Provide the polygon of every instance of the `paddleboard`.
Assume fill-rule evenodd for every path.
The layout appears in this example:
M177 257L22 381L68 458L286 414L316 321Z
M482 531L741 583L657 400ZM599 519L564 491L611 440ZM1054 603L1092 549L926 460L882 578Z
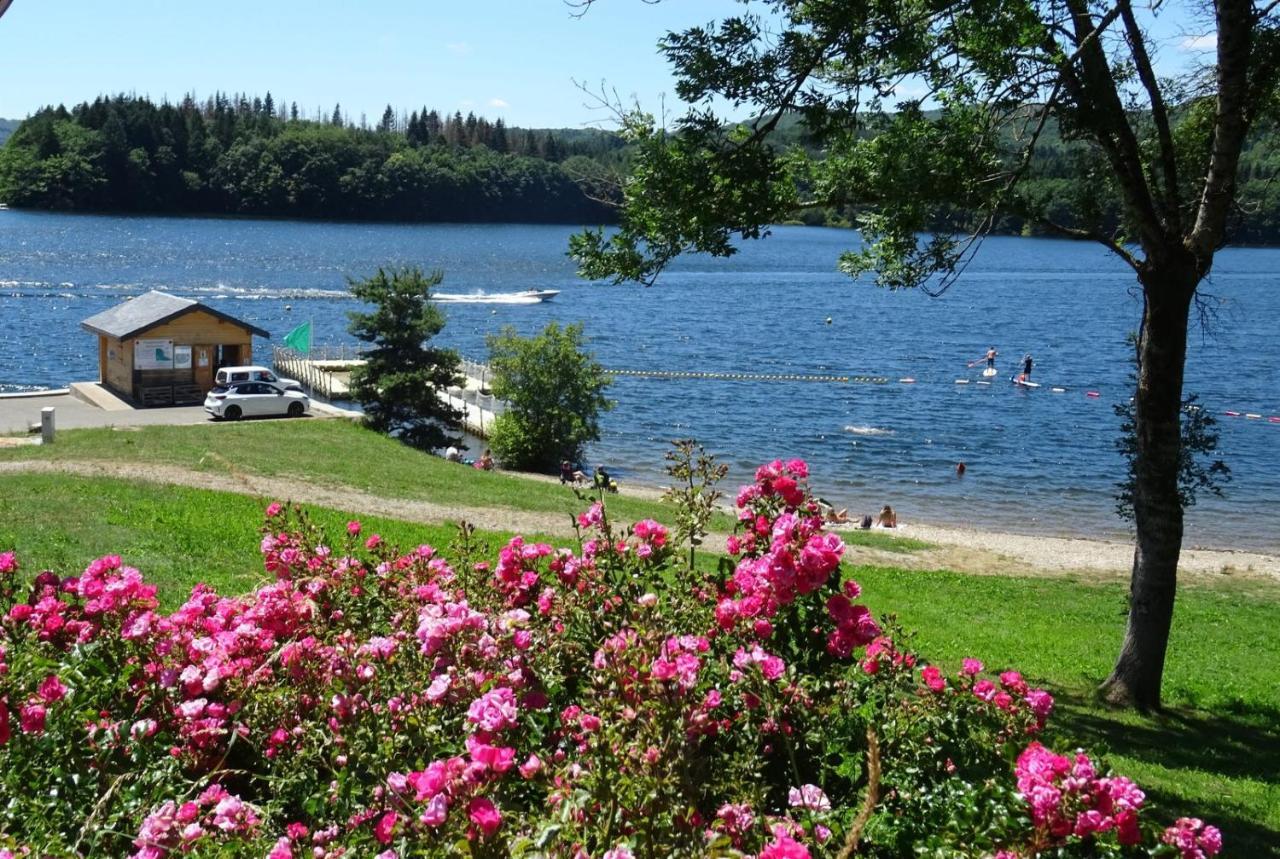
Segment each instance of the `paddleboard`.
M968 385L970 380L966 379L956 379L954 384L962 385Z
M1041 386L1040 383L1037 383L1023 380L1015 376L1011 380L1014 384L1030 388L1037 388Z
M983 377L991 377L997 375L997 370L993 367L989 367L984 369L982 373Z

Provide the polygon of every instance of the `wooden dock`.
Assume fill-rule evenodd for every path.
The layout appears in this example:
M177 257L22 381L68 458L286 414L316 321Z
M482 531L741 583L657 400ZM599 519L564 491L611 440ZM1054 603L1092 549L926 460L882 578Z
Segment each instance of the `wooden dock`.
M359 353L349 348L317 350L307 357L285 347L273 347L273 366L282 377L298 379L312 396L329 401L350 400L350 379L352 370L366 363ZM439 394L441 400L463 413L463 429L481 438L487 438L496 416L505 410L505 405L490 393L488 387L490 372L487 365L463 359L460 366L465 381L463 386L451 387Z

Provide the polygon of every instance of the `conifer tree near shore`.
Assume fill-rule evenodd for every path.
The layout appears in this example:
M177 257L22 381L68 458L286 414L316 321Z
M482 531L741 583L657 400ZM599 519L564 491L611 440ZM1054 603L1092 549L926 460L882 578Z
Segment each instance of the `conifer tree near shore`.
M373 346L364 353L367 362L352 374L351 395L364 409L366 426L392 436L415 448L428 451L459 443L460 413L440 399L439 393L448 387L462 384L459 355L453 350L430 347L427 343L445 327L445 314L430 301L430 290L443 280L442 272L426 274L416 267L389 271L380 268L372 278L350 282L352 295L375 306L371 313L352 312L350 330L356 338Z

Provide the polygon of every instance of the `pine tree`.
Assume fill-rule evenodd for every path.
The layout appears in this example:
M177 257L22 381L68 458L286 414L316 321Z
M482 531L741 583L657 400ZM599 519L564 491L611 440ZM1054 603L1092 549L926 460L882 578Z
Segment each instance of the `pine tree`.
M336 104L332 113L330 124L336 126L342 126L344 123L340 103Z
M425 117L424 122L425 139L427 143L436 143L442 138L443 127L441 119L437 111L433 110L427 113L424 106Z
M443 312L430 301L430 291L444 279L441 272L424 275L420 269L380 270L372 278L349 283L354 297L375 306L372 313L351 312L350 333L372 347L365 352L366 362L352 374L351 395L362 405L366 425L421 450L431 450L457 443L461 414L439 398L439 392L464 382L459 372L459 356L453 350L428 347L427 342L440 333L446 322Z
M392 106L388 104L385 109L378 126L378 131L382 133L389 133L395 129L396 123L396 116Z

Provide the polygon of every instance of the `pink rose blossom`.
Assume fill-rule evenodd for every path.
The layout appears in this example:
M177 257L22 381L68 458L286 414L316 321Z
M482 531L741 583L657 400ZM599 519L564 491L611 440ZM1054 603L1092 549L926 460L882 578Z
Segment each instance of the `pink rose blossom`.
M811 855L807 848L785 833L775 833L774 838L765 845L758 855L758 859L811 859Z
M502 824L502 815L492 801L485 797L478 796L471 799L468 810L470 820L479 830L483 836L490 837L495 834Z
M41 703L28 703L19 707L19 722L21 730L24 734L41 734L45 731L46 723L46 709Z
M799 788L791 787L788 793L788 804L792 807L802 807L814 811L830 811L832 807L828 798L820 787L812 784L805 784Z
M47 675L41 682L37 688L37 693L42 700L47 704L51 704L61 700L67 695L67 688L56 675Z
M499 687L488 692L472 702L468 710L468 720L488 732L497 732L516 726L518 715L517 702L513 691L507 687Z

